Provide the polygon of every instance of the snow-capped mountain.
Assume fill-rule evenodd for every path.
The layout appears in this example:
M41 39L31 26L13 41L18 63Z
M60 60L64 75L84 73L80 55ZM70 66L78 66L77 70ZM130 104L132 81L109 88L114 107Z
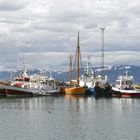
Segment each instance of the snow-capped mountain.
M126 71L126 66L124 65L119 65L115 66L111 66L104 69L104 74L108 76L110 83L114 84L117 77L117 76L122 75L124 75ZM128 75L132 75L134 78L136 84L140 83L140 66L136 66L132 65L131 66L127 66L128 74ZM57 70L53 71L52 69L51 75L57 80L62 81L68 81L69 79L69 72L67 71L68 72L60 71L55 71ZM9 80L11 75L11 72L7 71L0 71L0 79L3 80ZM98 67L94 67L93 70L95 75L97 75L101 74L101 69ZM27 73L32 74L39 73L42 72L38 69L32 69ZM13 74L13 76L16 76L20 74L20 70L16 70ZM49 77L50 76L50 72L51 71L48 70L44 71L44 73L45 74ZM81 74L85 73L84 72L84 69L81 69Z

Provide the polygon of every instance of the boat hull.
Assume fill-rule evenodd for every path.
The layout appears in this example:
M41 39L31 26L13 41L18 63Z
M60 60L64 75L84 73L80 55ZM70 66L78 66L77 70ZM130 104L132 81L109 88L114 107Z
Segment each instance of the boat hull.
M6 91L4 87L0 87L0 96L6 96Z
M60 90L44 90L42 91L33 93L34 96L54 96L61 95L61 94Z
M65 94L76 95L85 95L86 93L86 88L84 87L67 87L69 88L65 88Z
M131 90L120 90L116 88L112 88L112 96L115 96L116 94L116 98L118 95L118 97L129 98L140 98L140 90L135 90L137 89Z
M121 97L128 98L140 98L140 93L131 93L123 92L122 94L121 92Z
M33 95L33 91L31 90L22 88L9 86L10 87L8 87L4 90L6 90L6 96L11 97L32 97Z
M88 88L88 95L92 95L96 97L104 97L105 95L105 90L97 86L98 87L92 87Z

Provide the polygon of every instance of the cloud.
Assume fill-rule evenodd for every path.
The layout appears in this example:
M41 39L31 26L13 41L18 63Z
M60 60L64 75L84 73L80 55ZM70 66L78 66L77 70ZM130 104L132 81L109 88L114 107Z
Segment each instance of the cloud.
M101 32L100 27L105 27L104 41L105 51L105 58L107 65L112 65L116 64L121 63L125 64L130 63L139 65L139 60L140 42L139 38L140 34L140 20L139 18L140 14L139 10L140 2L139 0L122 0L83 0L85 1L77 0L46 0L48 1L40 0L28 0L23 1L19 0L0 0L0 60L1 65L6 66L10 65L13 63L18 64L21 57L25 57L28 64L28 62L35 67L43 67L51 65L54 65L54 67L68 67L67 58L69 54L74 54L76 48L77 40L77 32L80 31L80 43L83 60L87 59L88 55L91 55L93 59L92 60L95 65L100 65L101 55Z
M27 0L22 1L20 0L0 0L0 11L12 11L19 10L23 8L27 5Z

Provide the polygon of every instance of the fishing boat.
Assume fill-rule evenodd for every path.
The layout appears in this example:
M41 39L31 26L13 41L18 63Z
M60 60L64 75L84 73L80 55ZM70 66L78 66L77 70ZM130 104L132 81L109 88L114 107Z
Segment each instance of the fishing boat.
M25 82L26 81L21 81L21 84L18 80L18 83L14 82L16 84L12 85L1 85L0 88L0 96L15 97L26 97L39 96L52 95L56 95L60 94L60 92L59 88L55 89L53 85L53 88L49 87L51 88L48 87L46 88L45 89L46 85L45 83L37 84L34 83L34 85L30 84L34 81L28 83L27 81ZM55 83L52 81L54 79L50 79L51 81L48 82L51 83L49 82Z
M60 86L59 88L58 83L52 76L51 74L50 77L46 77L43 73L41 74L37 74L30 76L30 80L28 86L29 89L33 89L34 91L34 89L39 91L38 93L36 92L35 96L40 96L49 95L53 95L60 94Z
M30 89L27 89L27 84L24 85L23 79L24 79L23 77L21 78L18 78L18 82L16 82L18 83L14 82L15 84L14 86L13 81L6 81L0 82L0 94L1 96L10 97L8 96L12 97L10 96L14 97L16 96L20 97L18 96L22 97L29 96L33 96L33 92L36 92ZM22 81L20 84L19 79Z
M101 28L102 32L102 58L101 56L102 60L101 73L100 75L95 75L95 74L92 69L90 65L90 61L88 61L87 68L84 75L82 76L81 77L80 81L80 85L84 85L88 87L87 93L90 95L92 95L96 97L111 97L111 87L109 83L109 79L108 79L107 75L104 74L104 47L104 32L105 28Z
M127 67L126 68L126 74L124 75L117 76L119 77L117 78L115 86L112 87L112 96L115 97L119 97L134 98L140 98L140 89L135 87L134 86L134 80L133 76L129 76L128 74Z
M6 92L5 88L10 85L10 82L8 81L0 81L0 96L5 97L6 96Z
M57 83L57 81L53 78L51 74L50 73L50 77L46 77L44 73L45 72L42 72L39 74L28 75L27 69L24 63L23 62L23 67L19 76L13 78L13 80L11 80L11 82L10 86L6 87L5 86L6 91L6 95L9 96L26 96L30 95L39 96L43 95L43 96L47 94L48 95L52 94L53 95L59 93L60 93L60 88L56 85Z
M85 88L86 87L79 87L73 86L75 87L71 87L65 88L65 92L66 94L79 95L83 95L84 94L85 96L85 91L86 93Z
M92 95L96 97L102 97L100 96L109 97L110 95L110 89L111 89L108 78L107 79L107 75L103 76L100 75L96 76L93 71L90 65L90 61L89 63L88 61L87 68L85 71L84 75L81 76L80 81L80 85L83 86L84 86L84 85L88 87L88 90L87 91L88 95Z
M64 89L65 94L78 95L85 95L86 93L86 87L85 86L81 86L79 85L80 75L80 50L79 35L79 31L78 34L77 45L75 58L77 63L77 80L71 80L71 77L70 80L70 85ZM70 74L71 72L71 64L70 66Z
M107 97L111 97L111 86L109 82L109 80L107 76L108 75L103 76L99 75L95 77L94 85L94 89L97 95L98 97L98 95L101 96Z
M0 98L2 96L6 96L6 93L5 86L0 86Z
M88 88L93 87L94 83L95 76L93 71L91 67L90 60L88 60L87 66L84 70L84 74L81 75L80 80L80 86L87 86Z
M38 92L39 91L34 91L30 89L23 88L12 86L7 86L6 88L5 86L6 96L9 97L33 97L34 93Z

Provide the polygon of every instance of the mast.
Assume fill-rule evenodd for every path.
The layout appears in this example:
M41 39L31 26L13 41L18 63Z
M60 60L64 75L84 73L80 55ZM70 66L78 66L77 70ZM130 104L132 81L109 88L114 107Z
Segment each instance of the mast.
M10 77L10 81L14 80L13 79L13 67L11 67Z
M88 56L87 67L87 75L91 74L90 71L89 67L90 69L90 56Z
M77 72L77 83L79 86L79 82L80 72L80 48L79 37L79 33L78 31L78 35L77 46L77 54L78 52L77 57L77 69L78 67Z
M126 79L128 76L128 71L129 67L125 67L126 71Z
M71 55L69 56L70 64L70 69L69 80L71 83L72 77L72 60L73 56Z
M102 33L102 58L101 62L102 64L101 63L102 71L101 76L104 76L104 32L105 28L100 28Z
M27 68L24 62L24 58L23 61L23 66L21 76L26 77L28 77L27 70Z

